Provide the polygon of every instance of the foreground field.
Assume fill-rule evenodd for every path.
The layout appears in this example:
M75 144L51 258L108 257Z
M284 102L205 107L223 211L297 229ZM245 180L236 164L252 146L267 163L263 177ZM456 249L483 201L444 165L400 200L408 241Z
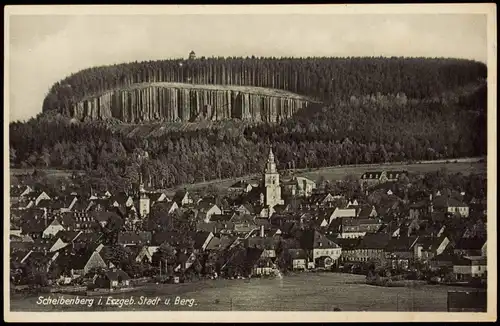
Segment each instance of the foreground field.
M140 291L111 296L117 299L134 299L135 304L121 307L103 306L86 307L41 305L36 304L38 296L11 298L11 311L79 311L156 310L243 311L331 311L337 308L346 311L447 311L447 291L464 289L441 286L425 285L413 288L388 288L366 285L364 281L365 277L361 275L326 273L304 273L293 276L286 276L280 279L220 280L186 284L173 284L157 285ZM155 306L136 305L142 295L151 298L159 297L162 303ZM192 306L173 305L177 297L193 302ZM172 304L165 305L164 300L170 298ZM71 295L64 295L66 299Z

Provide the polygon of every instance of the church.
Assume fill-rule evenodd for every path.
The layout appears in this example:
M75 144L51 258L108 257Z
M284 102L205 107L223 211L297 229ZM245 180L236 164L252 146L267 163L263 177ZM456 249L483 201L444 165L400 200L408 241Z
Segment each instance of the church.
M281 187L279 178L279 174L277 170L274 155L271 148L270 149L267 162L265 168L263 179L264 191L264 206L271 208L277 205L282 205L285 203L281 197Z

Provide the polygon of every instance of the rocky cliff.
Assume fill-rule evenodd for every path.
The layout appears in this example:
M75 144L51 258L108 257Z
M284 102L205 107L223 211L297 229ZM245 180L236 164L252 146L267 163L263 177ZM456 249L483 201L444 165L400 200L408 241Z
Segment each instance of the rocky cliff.
M173 83L148 83L133 85L125 89L115 90L81 100L71 107L63 109L63 114L79 119L103 120L113 118L129 123L133 123L153 121L167 121L165 122L208 120L217 121L235 118L245 120L272 122L277 122L290 117L299 110L306 107L311 101L305 97L282 90L253 87L218 85L204 85Z

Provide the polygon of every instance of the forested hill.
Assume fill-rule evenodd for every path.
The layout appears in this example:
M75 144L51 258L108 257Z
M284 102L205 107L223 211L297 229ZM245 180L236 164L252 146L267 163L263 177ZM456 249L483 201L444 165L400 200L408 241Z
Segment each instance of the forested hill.
M247 124L243 121L218 121L210 125L195 124L194 130L181 125L176 131L163 124L126 125L118 121L75 123L55 112L47 112L25 123L10 123L10 165L17 167L45 167L88 171L86 184L92 184L95 188L124 189L138 181L141 168L146 178L151 177L153 186L166 187L221 178L239 177L262 171L270 144L273 148L280 169L291 167L298 168L399 161L443 159L485 155L487 139L486 82L465 85L434 98L412 99L403 94L391 95L380 94L352 96L347 100L329 104L316 104L279 123ZM141 163L137 156L144 151L148 151L149 159Z
M457 59L399 58L326 58L203 58L190 60L179 59L128 63L109 66L90 68L76 73L53 85L43 103L43 111L52 110L67 113L82 99L102 94L110 90L122 89L136 83L173 82L204 84L253 86L282 89L306 96L328 103L337 103L344 100L369 94L394 94L403 93L411 99L431 98L481 79L485 79L487 70L485 65L474 61Z

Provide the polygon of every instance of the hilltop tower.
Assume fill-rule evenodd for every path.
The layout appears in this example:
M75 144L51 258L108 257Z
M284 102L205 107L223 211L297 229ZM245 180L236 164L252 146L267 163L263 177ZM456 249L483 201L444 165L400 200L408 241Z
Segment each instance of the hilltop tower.
M196 55L194 51L191 51L189 54L189 59L192 60L196 59Z
M272 207L283 204L283 201L281 197L281 188L279 180L279 174L277 171L274 155L271 148L270 149L267 162L265 167L264 176L265 198L265 205L272 208Z

